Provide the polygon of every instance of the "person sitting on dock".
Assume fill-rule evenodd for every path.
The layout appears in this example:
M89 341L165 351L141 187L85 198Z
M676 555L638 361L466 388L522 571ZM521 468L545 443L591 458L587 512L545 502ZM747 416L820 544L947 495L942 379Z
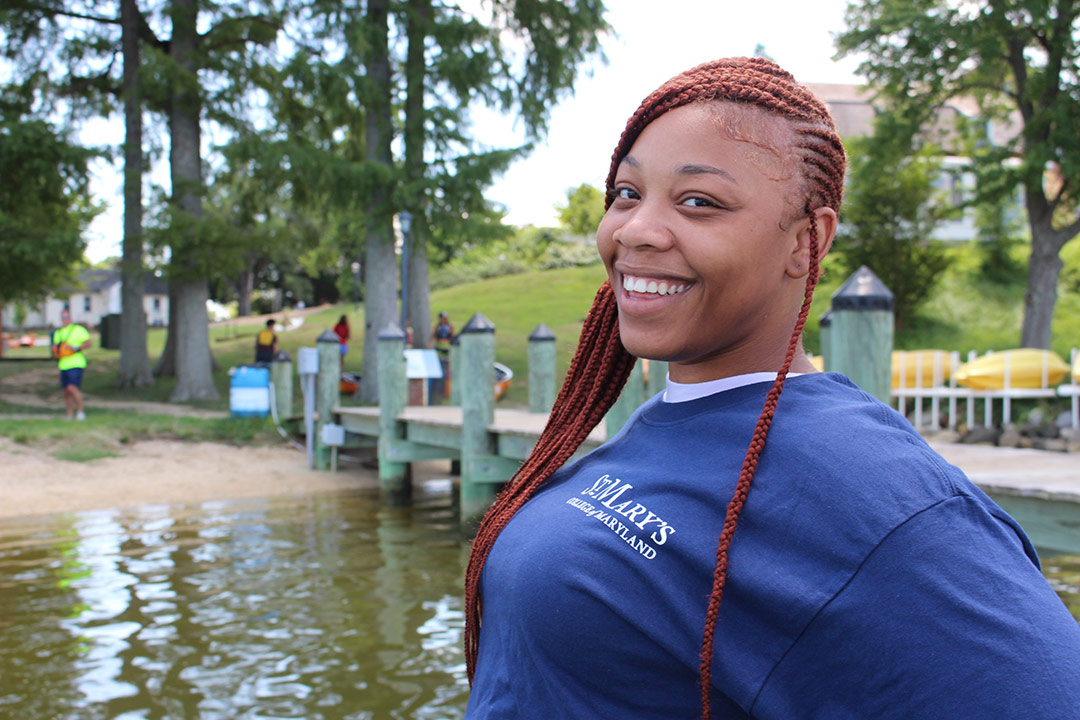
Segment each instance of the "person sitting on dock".
M845 152L826 106L788 73L766 58L730 58L700 65L670 80L646 98L629 120L613 155L596 245L608 274L583 325L578 348L546 427L529 457L497 498L477 530L465 578L465 656L471 691L465 718L829 718L1014 718L1054 720L1080 714L1080 628L1041 573L1037 554L1022 528L956 468L936 454L903 417L837 373L818 373L800 343L822 262L835 237L844 188ZM642 405L614 438L579 460L570 459L618 397L638 357L669 362L666 390Z

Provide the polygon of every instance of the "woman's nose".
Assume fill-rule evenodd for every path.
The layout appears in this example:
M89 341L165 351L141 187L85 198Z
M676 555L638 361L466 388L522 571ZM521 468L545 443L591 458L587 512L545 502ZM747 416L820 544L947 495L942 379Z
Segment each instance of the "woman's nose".
M613 234L613 239L622 246L634 249L654 248L660 250L670 248L674 241L674 236L667 218L662 208L653 203L643 202L630 212L628 218Z

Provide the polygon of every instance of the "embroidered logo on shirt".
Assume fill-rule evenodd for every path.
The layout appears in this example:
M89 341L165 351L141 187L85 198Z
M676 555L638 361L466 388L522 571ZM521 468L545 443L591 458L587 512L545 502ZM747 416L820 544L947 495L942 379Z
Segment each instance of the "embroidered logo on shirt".
M622 497L634 487L605 473L589 487L581 492L581 496L592 498L598 502L599 507L579 497L571 497L566 503L599 520L648 560L655 558L657 553L656 547L666 543L670 535L676 530L659 516L640 503ZM640 536L637 531L649 531L647 536Z

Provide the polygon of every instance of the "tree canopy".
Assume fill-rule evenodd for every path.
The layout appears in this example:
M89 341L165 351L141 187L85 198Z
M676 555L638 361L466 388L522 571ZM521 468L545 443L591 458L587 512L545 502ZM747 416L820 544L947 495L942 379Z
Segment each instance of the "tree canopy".
M870 268L894 294L896 326L902 327L927 297L948 263L943 244L933 238L935 228L952 209L939 201L934 183L941 173L941 164L932 145L912 148L910 134L896 128L894 118L886 112L876 118L873 134L849 139L849 187L841 215L841 223L835 245L845 274L851 274L864 265Z
M1080 138L1074 123L1080 115L1080 79L1078 75L1078 4L1070 0L977 0L960 4L946 0L867 0L849 4L846 14L847 29L837 37L840 56L857 53L867 56L859 68L871 85L909 122L926 127L943 104L961 97L975 103L969 127L984 127L991 121L1004 130L971 150L971 160L978 166L996 169L998 183L979 183L986 201L998 201L1019 185L1023 194L1031 240L1021 345L1048 348L1061 264L1060 251L1080 230Z
M88 189L87 162L94 152L74 144L44 121L24 118L7 108L0 126L0 167L4 168L5 180L0 185L0 303L18 300L37 300L44 291L71 279L76 264L82 260L85 244L83 230L98 210L93 204Z
M556 205L560 224L575 235L594 236L605 211L603 192L588 183L584 183L568 190L566 203Z

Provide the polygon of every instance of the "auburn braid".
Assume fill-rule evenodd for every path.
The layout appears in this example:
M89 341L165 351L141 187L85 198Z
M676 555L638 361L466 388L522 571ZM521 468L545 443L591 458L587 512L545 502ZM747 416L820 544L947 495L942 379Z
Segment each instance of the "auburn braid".
M618 167L644 128L664 112L693 102L723 102L755 107L787 120L796 137L790 150L798 158L802 216L810 220L810 260L803 301L789 341L785 359L768 394L744 461L734 494L728 506L717 549L712 591L706 612L700 671L703 719L710 718L711 669L715 629L728 571L728 552L757 467L788 371L794 358L820 272L821 239L818 235L815 210L826 207L839 211L843 196L843 181L846 162L844 149L825 105L772 61L762 58L728 58L700 65L674 77L645 99L631 117L615 149L607 179L605 208L614 199L614 182ZM635 359L622 349L618 334L617 311L611 289L606 282L599 292L581 333L578 349L547 425L529 458L499 497L480 525L466 572L466 659L470 682L475 670L480 625L481 605L478 590L483 564L499 532L544 481L569 458L618 397Z
M733 496L728 505L720 538L718 543L711 595L707 608L705 629L701 652L700 677L703 718L707 720L711 717L711 671L715 630L727 575L728 553L738 520L746 500L787 375L797 350L799 340L807 318L820 271L818 256L819 250L819 240L815 222L810 221L809 268L802 305L789 343L784 362L767 396L752 437Z
M465 586L466 621L465 644L467 671L470 683L474 674L478 650L481 615L479 583L485 561L498 535L513 516L544 481L568 460L616 401L636 361L623 347L619 333L616 301L609 283L605 282L599 290L581 331L577 349L546 425L529 457L498 496L481 522L474 540L466 571Z

